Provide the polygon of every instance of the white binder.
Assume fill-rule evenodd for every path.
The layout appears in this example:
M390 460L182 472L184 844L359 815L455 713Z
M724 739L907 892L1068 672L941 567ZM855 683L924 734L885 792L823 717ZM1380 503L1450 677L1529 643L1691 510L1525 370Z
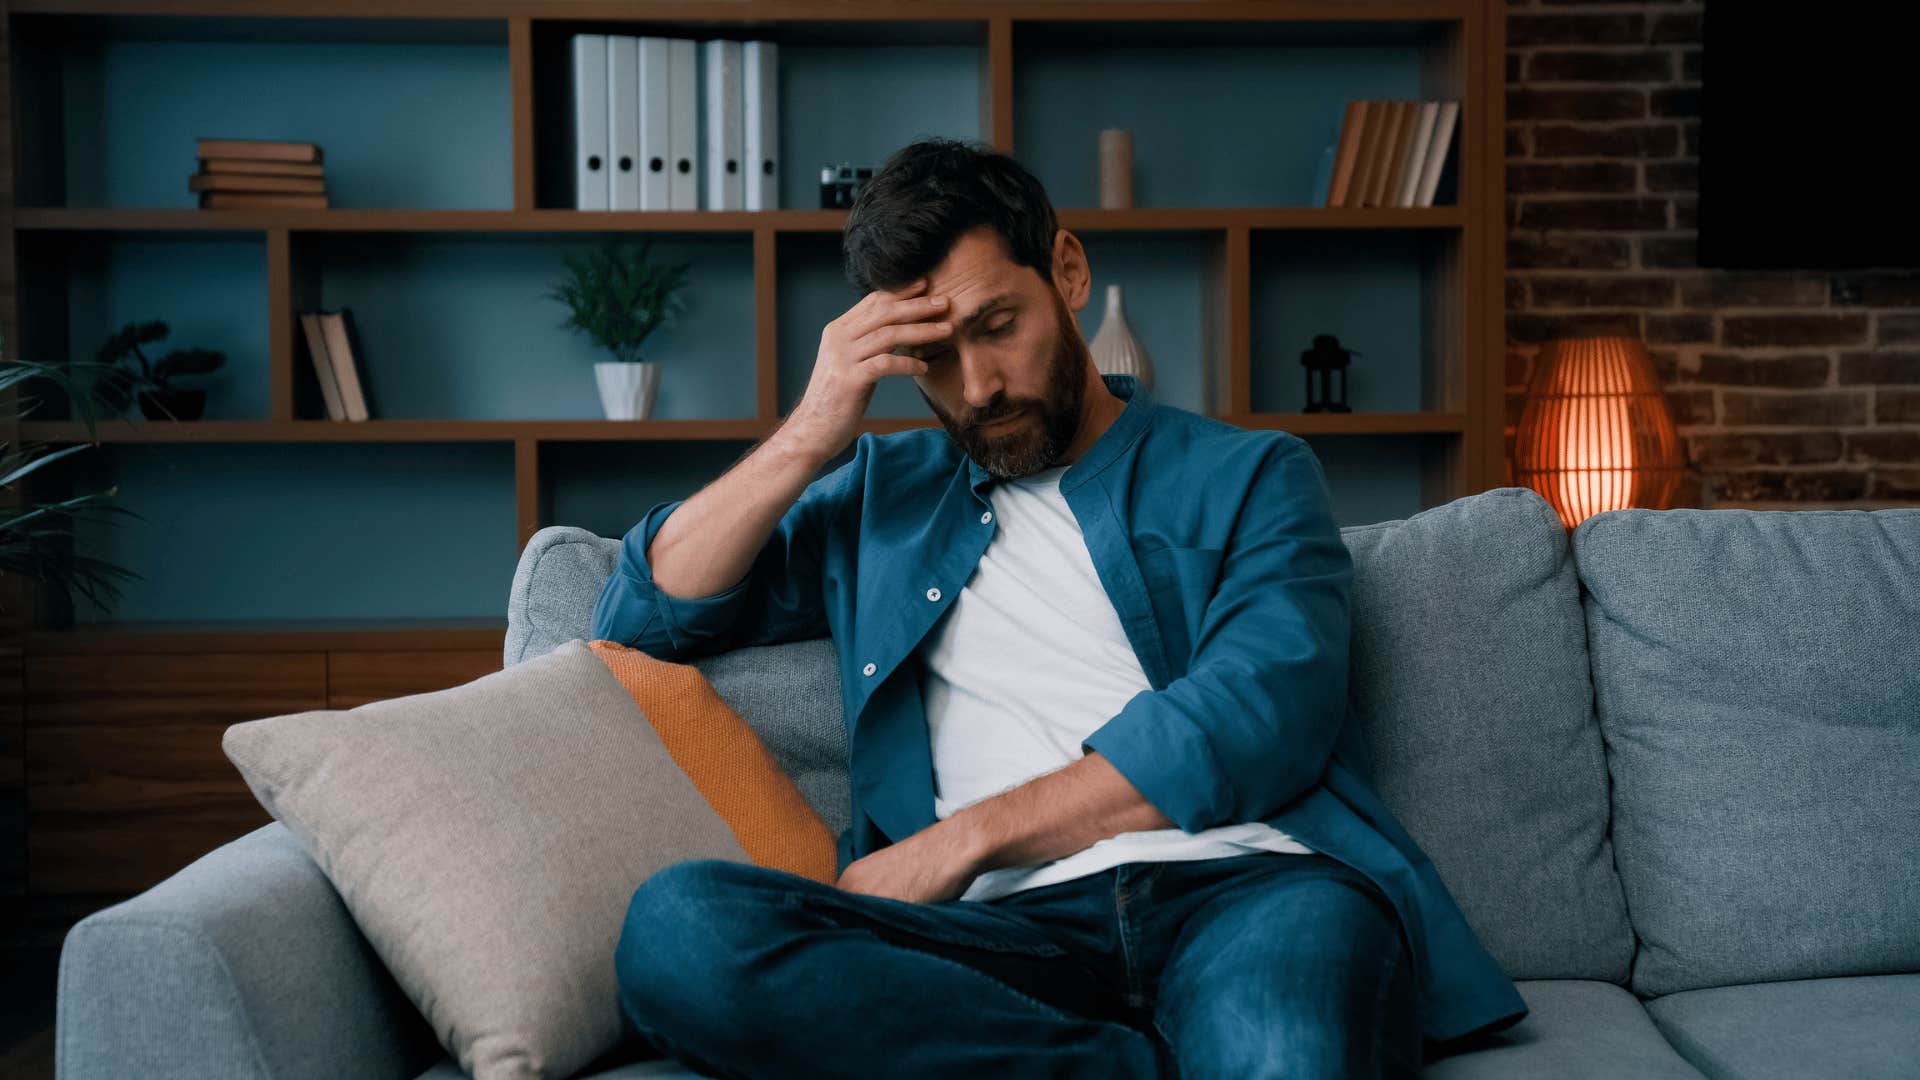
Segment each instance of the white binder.
M727 39L710 39L702 42L705 63L706 171L706 208L713 210L744 210L744 178L742 173L743 133L743 115L741 107L741 41Z
M609 207L614 210L639 210L639 129L638 38L630 35L608 35L607 43L609 151L608 155L610 192Z
M571 65L574 94L574 140L576 175L576 208L583 210L604 210L609 208L610 192L607 167L608 141L607 36L600 34L576 34L571 39Z
M1459 101L1445 101L1440 104L1435 131L1427 149L1427 154L1414 206L1433 207L1440 177L1443 171L1460 109Z
M676 210L695 210L699 208L698 164L698 48L695 39L669 39L668 52L669 92L668 96L670 165L669 206Z
M639 210L669 209L670 154L669 111L670 93L669 39L657 36L642 36L637 39L639 111L639 136L636 169L639 179Z
M779 208L779 192L777 42L755 40L742 43L742 96L744 108L744 209L765 210Z

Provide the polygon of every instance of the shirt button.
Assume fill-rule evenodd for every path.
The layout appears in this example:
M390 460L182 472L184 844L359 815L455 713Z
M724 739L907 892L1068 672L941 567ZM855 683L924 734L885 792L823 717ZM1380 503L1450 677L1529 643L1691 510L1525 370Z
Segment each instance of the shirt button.
M862 669L864 676L872 676L878 668L874 662L867 662Z
M979 520L983 524L991 523L992 517L992 511L983 512Z
M936 602L941 598L941 591L937 588L929 588L926 593L926 597L929 601Z

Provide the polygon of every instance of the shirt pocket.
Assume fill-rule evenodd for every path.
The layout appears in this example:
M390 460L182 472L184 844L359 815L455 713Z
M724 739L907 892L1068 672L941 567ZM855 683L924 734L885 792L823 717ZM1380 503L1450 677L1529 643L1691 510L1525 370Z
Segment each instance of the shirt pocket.
M1171 679L1183 675L1189 666L1195 634L1217 586L1224 553L1224 548L1171 546L1150 549L1137 555L1144 585L1167 652Z

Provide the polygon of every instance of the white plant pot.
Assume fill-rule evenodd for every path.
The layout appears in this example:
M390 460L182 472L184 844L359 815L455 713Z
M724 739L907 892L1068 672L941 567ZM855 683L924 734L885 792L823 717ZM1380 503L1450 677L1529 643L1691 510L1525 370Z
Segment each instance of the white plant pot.
M619 420L646 419L650 417L659 382L659 362L602 361L594 364L595 376L606 419Z

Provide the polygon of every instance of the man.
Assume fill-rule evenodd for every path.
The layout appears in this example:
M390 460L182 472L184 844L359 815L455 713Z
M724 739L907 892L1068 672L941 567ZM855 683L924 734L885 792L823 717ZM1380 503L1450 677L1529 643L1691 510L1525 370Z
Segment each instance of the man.
M728 860L686 860L637 887L615 957L624 1015L652 1042L695 1067L724 1076L1413 1076L1426 1046L1505 1027L1527 1014L1514 986L1483 949L1424 856L1348 761L1363 751L1345 720L1350 566L1315 455L1295 435L1242 429L1156 402L1132 377L1099 374L1072 315L1091 295L1088 260L1034 178L1004 154L936 138L899 150L855 200L845 237L848 276L867 296L825 328L808 388L779 431L693 498L656 505L624 537L619 566L596 605L593 634L668 658L830 634L838 649L850 741L853 825L842 835L836 885ZM878 379L910 375L943 426L875 437L857 431ZM851 441L852 460L813 480Z

